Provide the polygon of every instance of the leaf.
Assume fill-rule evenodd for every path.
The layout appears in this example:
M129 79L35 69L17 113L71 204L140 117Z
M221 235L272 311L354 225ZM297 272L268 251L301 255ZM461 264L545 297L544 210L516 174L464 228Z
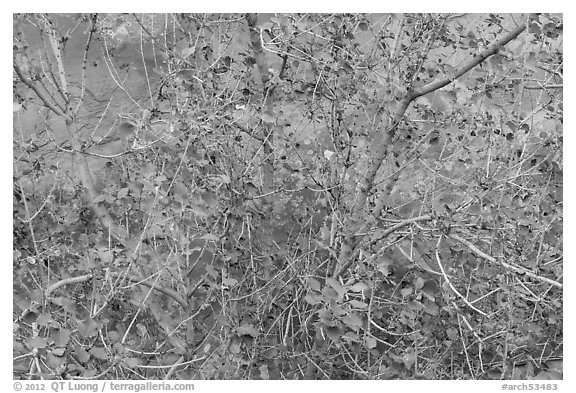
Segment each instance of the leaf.
M384 275L385 276L389 276L390 274L390 268L393 264L394 263L392 259L391 259L387 257L383 256L378 258L376 262L378 271Z
M340 299L342 299L346 292L346 288L343 287L335 278L331 277L330 277L326 279L326 284L327 284L335 290L337 291L339 300Z
M353 284L353 285L349 287L349 290L352 292L357 292L355 293L363 292L369 289L370 288L368 284L362 281L360 281Z
M225 278L222 280L222 284L225 286L230 288L231 287L232 287L239 283L238 282L236 279L232 278Z
M328 310L327 309L323 309L318 311L319 319L320 317L321 322L328 326L333 326L335 322L334 322L332 313Z
M562 380L564 375L560 372L551 370L542 370L532 379L537 380Z
M75 312L75 301L69 298L65 297L54 297L56 298L51 298L51 302L62 307L68 312Z
M417 277L414 281L413 283L415 290L419 291L422 287L423 288L425 281L422 277Z
M307 280L307 283L308 287L317 292L320 292L321 290L321 285L319 281L313 278L309 277Z
M197 216L201 218L206 218L210 216L211 214L211 212L207 209L197 204L193 204L195 205L192 205L190 210Z
M30 337L25 340L26 345L30 348L39 349L46 348L47 346L47 338L40 337L36 336L37 337Z
M241 342L239 336L237 340L234 340L230 343L229 348L230 353L235 354L239 354L241 350Z
M57 350L49 351L47 352L45 360L47 366L51 368L57 368L61 367L66 364L67 358L60 356L55 355L54 351L59 352L60 352L57 348Z
M420 311L424 307L420 302L416 301L412 301L407 304L407 305L410 310L416 311Z
M205 267L205 270L208 275L215 279L218 278L219 274L218 270L217 270L211 265L209 265Z
M114 343L112 347L114 355L115 354L122 354L126 352L126 350L124 346L121 343L117 342L115 343Z
M118 126L118 134L121 138L126 139L131 136L135 134L136 127L132 124L128 122L124 122Z
M93 201L95 203L103 202L106 198L106 195L102 194L100 194L94 198Z
M377 345L377 341L373 337L367 336L365 337L364 338L364 342L366 346L368 349L372 349L376 347Z
M275 118L275 117L269 114L265 113L264 112L261 116L261 119L266 123L274 123L276 119Z
M129 189L125 187L126 188L122 188L118 191L117 198L120 199L121 199L127 196L129 191Z
M260 377L264 380L269 380L270 378L270 377L267 364L264 364L259 367L260 375Z
M229 176L225 175L220 175L216 177L216 180L224 184L230 184L231 180Z
M243 336L248 335L257 338L259 334L259 331L252 325L245 324L237 328L236 331L238 335Z
M457 69L447 64L444 64L444 70L446 75L448 79L453 80L456 78L457 73Z
M327 336L334 341L339 341L339 340L342 336L343 331L341 327L339 326L326 326L325 328Z
M330 158L336 153L334 152L329 150L325 150L324 153L324 157L328 160L332 159Z
M350 306L355 308L364 309L368 307L368 304L364 302L357 300L351 300L349 303Z
M186 59L191 56L191 55L195 53L196 49L196 47L187 47L189 48L184 48L181 53L181 56L185 59Z
M322 294L328 299L336 301L339 299L339 295L337 291L334 289L326 286L322 291Z
M434 302L426 302L423 309L425 312L433 316L438 316L439 312L439 308L437 304Z
M95 320L89 317L85 320L81 321L78 325L78 332L82 337L83 338L87 338L92 337L98 334L98 329L99 331L100 326Z
M140 337L144 337L148 334L147 329L145 325L141 323L137 323L136 326L137 332Z
M349 327L355 331L357 331L362 327L363 323L361 318L357 313L353 312L352 312L342 317L342 321L345 325Z
M209 241L219 241L220 237L214 234L208 234L204 235L200 238Z
M432 280L427 280L429 281L426 281L421 291L422 294L429 300L433 302L435 301L435 295L439 290L436 281Z
M305 301L310 304L313 305L319 304L321 302L321 298L319 295L315 294L308 293L304 298Z
M229 69L230 68L223 65L215 68L214 69L214 73L218 74L222 74L227 72Z
M453 328L449 328L446 332L447 335L450 340L454 341L458 339L459 335L458 331L457 330Z
M54 344L59 347L65 347L68 343L70 339L71 333L69 329L61 328L52 332L51 337L54 341Z
M53 355L59 357L63 356L65 354L66 350L65 348L55 348L52 352Z
M412 294L412 287L406 287L401 290L400 293L403 297L406 297Z
M81 363L86 363L88 362L90 358L90 354L79 345L76 345L74 349L74 353L78 359Z
M404 365L407 369L411 369L414 365L416 361L417 356L415 351L413 350L415 349L411 349L403 353L402 360Z
M111 263L112 262L114 258L114 254L112 250L108 250L104 251L97 250L98 257L99 257L103 264L107 265Z
M349 341L353 342L357 342L359 341L359 337L357 334L350 331L348 331L341 337Z
M168 340L173 347L176 354L183 355L187 353L187 345L185 341L181 338L176 336L170 336L169 335Z
M187 200L189 197L189 192L185 185L180 182L175 182L171 190L173 195L181 200Z
M204 202L210 207L214 209L218 208L218 201L216 193L215 193L211 191L207 191L203 193L202 193L201 197Z
M122 363L125 364L127 367L132 368L137 367L137 366L142 364L143 363L141 359L133 357L123 358Z
M105 361L109 359L109 355L105 348L103 347L92 347L89 351L90 354L96 358L100 359Z
M50 325L54 321L49 313L43 313L39 315L36 321L40 326L46 327Z
M153 175L156 171L156 167L155 165L150 163L146 163L146 164L142 166L140 170L140 174L146 178L147 178Z

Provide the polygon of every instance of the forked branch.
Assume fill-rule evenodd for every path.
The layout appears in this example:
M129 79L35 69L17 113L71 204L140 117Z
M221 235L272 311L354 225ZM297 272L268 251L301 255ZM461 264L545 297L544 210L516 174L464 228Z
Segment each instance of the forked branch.
M364 222L366 202L369 196L374 190L376 175L392 146L393 139L400 123L411 104L415 99L439 89L451 83L494 54L498 53L499 49L520 35L525 29L527 25L523 24L496 41L456 70L450 75L432 82L418 90L410 91L401 99L398 107L387 128L379 141L375 143L370 153L371 157L366 173L358 189L351 217L347 225L349 229L344 238L336 272L340 272L344 266L351 257L359 239L353 238Z

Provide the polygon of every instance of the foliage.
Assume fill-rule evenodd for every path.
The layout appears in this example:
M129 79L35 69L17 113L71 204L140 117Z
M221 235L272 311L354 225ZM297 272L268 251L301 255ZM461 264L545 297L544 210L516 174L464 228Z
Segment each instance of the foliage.
M146 15L14 15L14 374L16 378L341 379L453 379L558 378L553 362L562 357L562 166L563 80L562 19L555 15L350 14Z

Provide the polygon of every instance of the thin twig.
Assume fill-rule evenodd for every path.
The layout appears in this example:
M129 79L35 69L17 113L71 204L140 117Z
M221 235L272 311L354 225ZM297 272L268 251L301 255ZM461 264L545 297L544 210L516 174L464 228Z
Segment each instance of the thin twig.
M42 204L34 214L30 216L26 219L19 219L24 223L29 223L34 220L39 213L43 210L47 203L50 199L50 197L53 193L58 183L55 181L52 187L52 188L44 200ZM20 184L21 192L23 192L23 188ZM24 202L26 205L25 199L24 197ZM29 214L29 212L26 213Z
M460 334L460 338L462 343L462 348L463 348L467 363L470 373L471 376L472 374L472 378L475 379L474 376L473 370L471 364L468 354L466 343L464 341L464 337L461 324L460 318L460 314L457 314Z

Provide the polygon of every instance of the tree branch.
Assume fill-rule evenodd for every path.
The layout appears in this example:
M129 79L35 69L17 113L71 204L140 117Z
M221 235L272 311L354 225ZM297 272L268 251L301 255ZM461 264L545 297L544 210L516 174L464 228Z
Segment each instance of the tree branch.
M476 55L469 61L458 69L451 75L445 78L435 81L434 81L418 90L414 91L409 97L410 101L439 89L451 83L494 54L498 53L499 49L514 39L525 30L526 25L521 25L492 44L482 52Z
M51 22L47 17L43 15L41 19L44 22L45 28L48 33L48 39L52 49L54 55L56 60L56 64L58 68L58 72L60 80L59 91L61 87L61 93L67 105L70 103L70 97L68 88L68 84L65 72L60 45L58 42L56 32Z
M461 298L466 305L475 311L486 317L487 314L470 303L453 285L445 271L440 258L439 253L440 243L442 239L442 234L438 240L436 247L435 252L436 259L442 274L447 283L450 288L457 296Z
M69 137L72 144L72 148L75 152L71 158L73 164L78 164L78 174L85 189L90 206L92 210L100 222L116 240L124 243L127 235L123 229L115 224L108 210L102 205L94 201L99 194L95 187L95 183L85 155L81 151L81 143L78 137L75 123L74 112L70 100L70 94L68 90L68 84L60 46L57 40L55 31L51 21L44 14L40 19L43 23L49 39L60 78L60 84L63 96L66 98L66 105L64 109L60 110L47 99L36 86L36 84L25 76L19 67L15 57L13 64L16 73L22 82L32 89L44 104L57 115L62 117L65 121L66 125L65 129Z
M14 62L13 67L17 75L22 82L27 86L32 89L37 96L42 102L46 107L53 111L56 115L60 116L65 117L65 114L58 108L55 105L51 104L41 91L37 88L36 84L25 76L19 66Z
M87 274L80 276L63 279L49 286L45 293L45 295L47 298L57 289L63 286L75 284L88 281L89 280L93 278L93 274Z
M356 241L353 237L363 223L364 211L368 196L374 187L374 182L378 171L389 152L392 147L392 142L399 125L411 103L417 98L441 88L447 85L463 75L477 65L496 53L504 45L508 43L518 36L526 27L526 25L521 25L498 40L457 70L453 75L433 82L416 91L408 92L401 100L388 128L381 137L380 141L374 143L370 153L371 158L365 175L360 184L357 194L351 217L347 225L348 231L344 237L339 259L338 265L344 264L348 264L347 260L351 257ZM342 271L337 266L336 271Z

